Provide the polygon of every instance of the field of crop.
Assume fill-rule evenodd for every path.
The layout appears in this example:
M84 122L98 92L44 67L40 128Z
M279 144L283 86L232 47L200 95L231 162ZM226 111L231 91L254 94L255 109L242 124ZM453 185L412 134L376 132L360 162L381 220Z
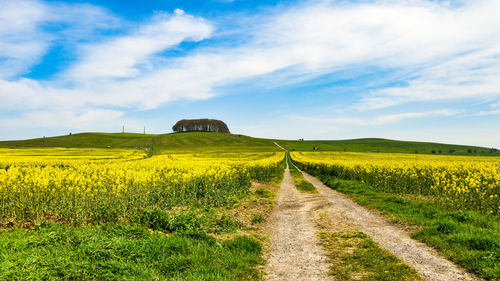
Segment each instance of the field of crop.
M221 206L226 204L234 195L248 191L251 179L265 181L276 175L284 156L283 153L243 154L221 155L203 158L192 155L161 155L145 159L142 152L113 151L116 158L110 158L106 150L92 150L86 149L73 159L60 158L60 149L50 150L44 153L54 152L53 157L38 157L39 150L23 150L23 157L9 151L14 157L4 157L1 164L4 168L0 170L0 207L1 221L38 221L44 219L76 223L102 222L115 221L126 218L141 209L158 207L163 208L197 203L206 206ZM75 149L68 151L76 154Z
M152 156L147 149L81 148L46 148L0 149L0 279L4 280L117 279L137 278L143 280L259 280L261 275L255 266L262 263L262 245L257 239L249 236L266 217L272 205L273 191L252 187L251 181L269 182L283 175L284 152L261 152L221 153L209 147L198 153L183 153L182 149L168 151L164 154ZM237 235L236 230L251 227L245 235ZM238 207L249 211L239 211Z
M308 170L315 169L321 174L328 174L342 179L362 181L382 191L403 194L420 194L437 198L440 204L446 207L461 210L474 210L496 215L500 214L500 159L488 157L442 156L404 154L364 153L346 153L324 152L317 153L299 152L292 152L292 158Z
M0 153L1 157L0 162L0 168L4 168L13 165L23 165L37 163L41 164L49 162L62 161L75 161L86 162L90 161L95 162L102 162L111 161L115 162L120 161L139 160L147 157L147 150L131 149L122 149L118 148L112 149L84 148L41 148L19 149L0 148Z

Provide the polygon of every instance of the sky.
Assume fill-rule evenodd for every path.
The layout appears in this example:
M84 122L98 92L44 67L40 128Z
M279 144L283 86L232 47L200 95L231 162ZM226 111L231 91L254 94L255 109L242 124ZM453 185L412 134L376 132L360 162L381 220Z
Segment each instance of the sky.
M418 0L399 1L387 0L358 1L338 0L298 1L258 0L159 0L155 1L83 0L73 1L31 0L0 0L0 140L21 139L81 132L120 132L123 126L129 132L168 133L179 119L210 118L224 120L232 133L278 139L343 139L371 137L477 145L500 148L500 4L500 0L460 0L456 1Z

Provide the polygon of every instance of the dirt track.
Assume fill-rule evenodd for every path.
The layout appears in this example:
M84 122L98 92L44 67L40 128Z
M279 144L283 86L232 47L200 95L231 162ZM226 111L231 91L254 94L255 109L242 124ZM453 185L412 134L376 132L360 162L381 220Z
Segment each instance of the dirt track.
M284 179L279 190L276 205L270 220L271 242L269 253L267 256L268 263L266 269L266 273L268 280L333 280L332 276L328 276L329 265L329 261L320 244L315 223L312 218L315 214L315 211L328 203L318 195L309 195L303 194L296 190L293 180L287 168Z
M410 266L414 267L425 280L434 281L461 281L468 280L475 281L483 280L470 274L450 261L442 257L433 249L410 238L408 233L382 216L368 210L354 202L346 196L326 186L318 179L302 171L305 178L315 186L320 194L307 194L301 193L296 189L287 164L284 179L280 187L275 208L270 220L271 242L269 252L267 256L268 263L265 271L268 280L335 280L328 273L331 264L319 242L315 220L319 217L319 212L327 213L335 228L347 228L354 227L359 229L367 234L382 247L401 259ZM277 146L286 151L285 149L275 142Z

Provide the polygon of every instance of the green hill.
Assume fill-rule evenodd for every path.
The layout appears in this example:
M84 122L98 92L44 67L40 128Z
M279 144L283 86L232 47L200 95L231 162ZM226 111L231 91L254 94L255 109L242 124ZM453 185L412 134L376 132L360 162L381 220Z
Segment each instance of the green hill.
M209 150L213 152L237 152L244 151L251 152L264 151L268 152L281 150L273 143L276 142L290 151L313 151L314 146L324 151L386 152L409 153L436 154L481 155L491 155L500 156L500 151L484 147L423 142L416 142L369 138L365 139L339 140L322 140L306 141L265 139L233 134L209 132L190 132L188 133L177 133L156 135L148 134L120 133L83 133L63 136L11 141L0 141L0 147L16 148L31 147L61 147L84 148L92 147L99 148L153 148L156 153L170 153L186 151L201 152Z
M25 147L74 147L81 148L79 147L105 148L107 147L120 148L151 147L152 139L155 135L151 135L127 133L81 133L79 134L75 134L62 136L30 139L26 140L4 141L0 142L0 147L8 147L12 148Z
M0 142L0 147L9 148L48 147L87 148L91 147L98 148L137 148L152 147L157 152L169 153L185 151L192 151L199 152L208 150L224 152L245 151L253 152L256 151L280 151L281 149L274 145L273 140L256 138L240 135L210 132L190 132L188 133L174 133L170 134L154 135L127 133L84 133L53 137L11 141L4 141Z
M374 138L365 138L361 139L341 140L324 140L302 141L279 141L279 144L288 150L305 151L313 151L313 147L318 147L322 151L340 151L363 152L379 152L402 153L442 154L477 155L491 155L500 156L500 152L496 149L475 146L447 144L426 142L418 142L394 140Z

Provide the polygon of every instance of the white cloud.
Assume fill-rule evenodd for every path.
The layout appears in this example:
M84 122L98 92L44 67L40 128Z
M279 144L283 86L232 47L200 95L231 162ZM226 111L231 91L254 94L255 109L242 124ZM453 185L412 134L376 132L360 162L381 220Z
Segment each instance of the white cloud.
M432 117L447 116L456 116L462 112L454 110L446 109L441 109L439 110L428 111L420 112L407 112L401 113L380 115L362 118L358 117L331 117L311 116L307 116L289 115L288 118L304 121L308 121L316 123L327 124L347 125L362 126L374 126L391 124L399 122L408 119L428 118Z
M395 123L406 119L425 118L433 117L448 116L456 116L461 112L459 111L447 109L438 110L423 112L410 112L394 114L384 115L376 117L372 120L367 123L375 125L388 124Z
M10 78L27 72L30 66L35 65L48 50L53 40L62 40L69 41L79 39L90 34L97 28L110 28L118 23L117 19L100 8L86 4L55 4L51 5L35 0L1 0L0 5L0 77ZM43 25L54 23L59 24L59 34L44 30ZM63 23L66 27L60 28Z
M137 108L150 108L155 107L164 102L182 98L189 99L192 95L193 99L207 98L211 95L192 87L195 83L182 83L176 78L160 77L156 74L151 74L155 79L139 78L118 82L111 78L132 78L136 75L144 76L144 69L154 54L186 40L197 41L204 39L211 34L213 27L204 20L185 14L183 10L176 9L173 15L157 14L150 23L141 26L130 35L118 37L101 44L86 45L85 50L85 55L64 77L63 81L39 81L23 78L11 81L0 79L0 108L6 108L22 110L33 110L39 108L79 108L83 106L107 106ZM67 80L78 85L70 88L57 87L58 84L65 84ZM66 6L59 6L60 10Z
M493 110L487 110L478 112L476 115L479 116L496 115L500 115L500 109L497 109Z
M249 39L247 43L238 47L201 49L188 56L174 60L137 79L114 84L112 89L119 89L133 100L134 92L148 98L136 103L139 107L152 108L162 103L181 98L202 99L217 95L217 88L280 71L280 79L287 80L298 77L311 77L363 64L373 65L382 68L405 68L418 70L410 82L410 87L391 88L375 91L362 100L357 108L364 109L379 108L411 101L488 98L499 96L498 88L500 30L494 27L500 26L500 4L487 1L468 2L456 8L427 1L396 2L391 1L356 4L340 4L326 1L308 6L304 5L261 19L262 23L243 31Z
M97 123L107 123L112 122L123 117L124 113L116 110L100 109L83 109L75 112L74 110L68 111L41 111L31 112L25 115L22 119L31 125L37 124L37 125L50 128L54 126L53 120L58 120L58 126L64 127L66 128L71 127L80 129L91 128Z
M0 127L7 128L12 128L17 130L25 128L31 129L38 128L44 128L50 130L57 130L97 131L101 130L106 131L121 131L122 125L126 125L126 131L142 131L144 123L134 119L126 118L123 111L107 109L99 109L85 108L75 109L73 108L70 110L59 109L61 110L35 111L29 112L13 118L0 118Z
M89 79L116 78L127 78L141 76L149 71L151 67L149 60L153 60L152 55L176 45L184 41L200 41L210 36L213 30L212 26L202 18L198 18L185 14L181 9L176 9L174 15L160 14L156 15L151 22L140 27L130 35L122 36L109 40L106 42L83 47L83 58L70 71L69 76L73 79L87 83Z
M42 34L38 34L38 25L44 21L47 10L45 6L35 1L28 1L24 0L16 1L5 0L0 2L0 77L8 77L16 74L22 71L39 59L39 58L46 50L49 40Z
M478 51L470 53L424 69L418 73L418 78L410 81L407 86L383 88L373 91L367 96L362 99L356 106L359 110L369 110L398 105L409 102L428 101L471 100L487 100L500 97L500 81L496 78L500 76L500 43L493 44Z

